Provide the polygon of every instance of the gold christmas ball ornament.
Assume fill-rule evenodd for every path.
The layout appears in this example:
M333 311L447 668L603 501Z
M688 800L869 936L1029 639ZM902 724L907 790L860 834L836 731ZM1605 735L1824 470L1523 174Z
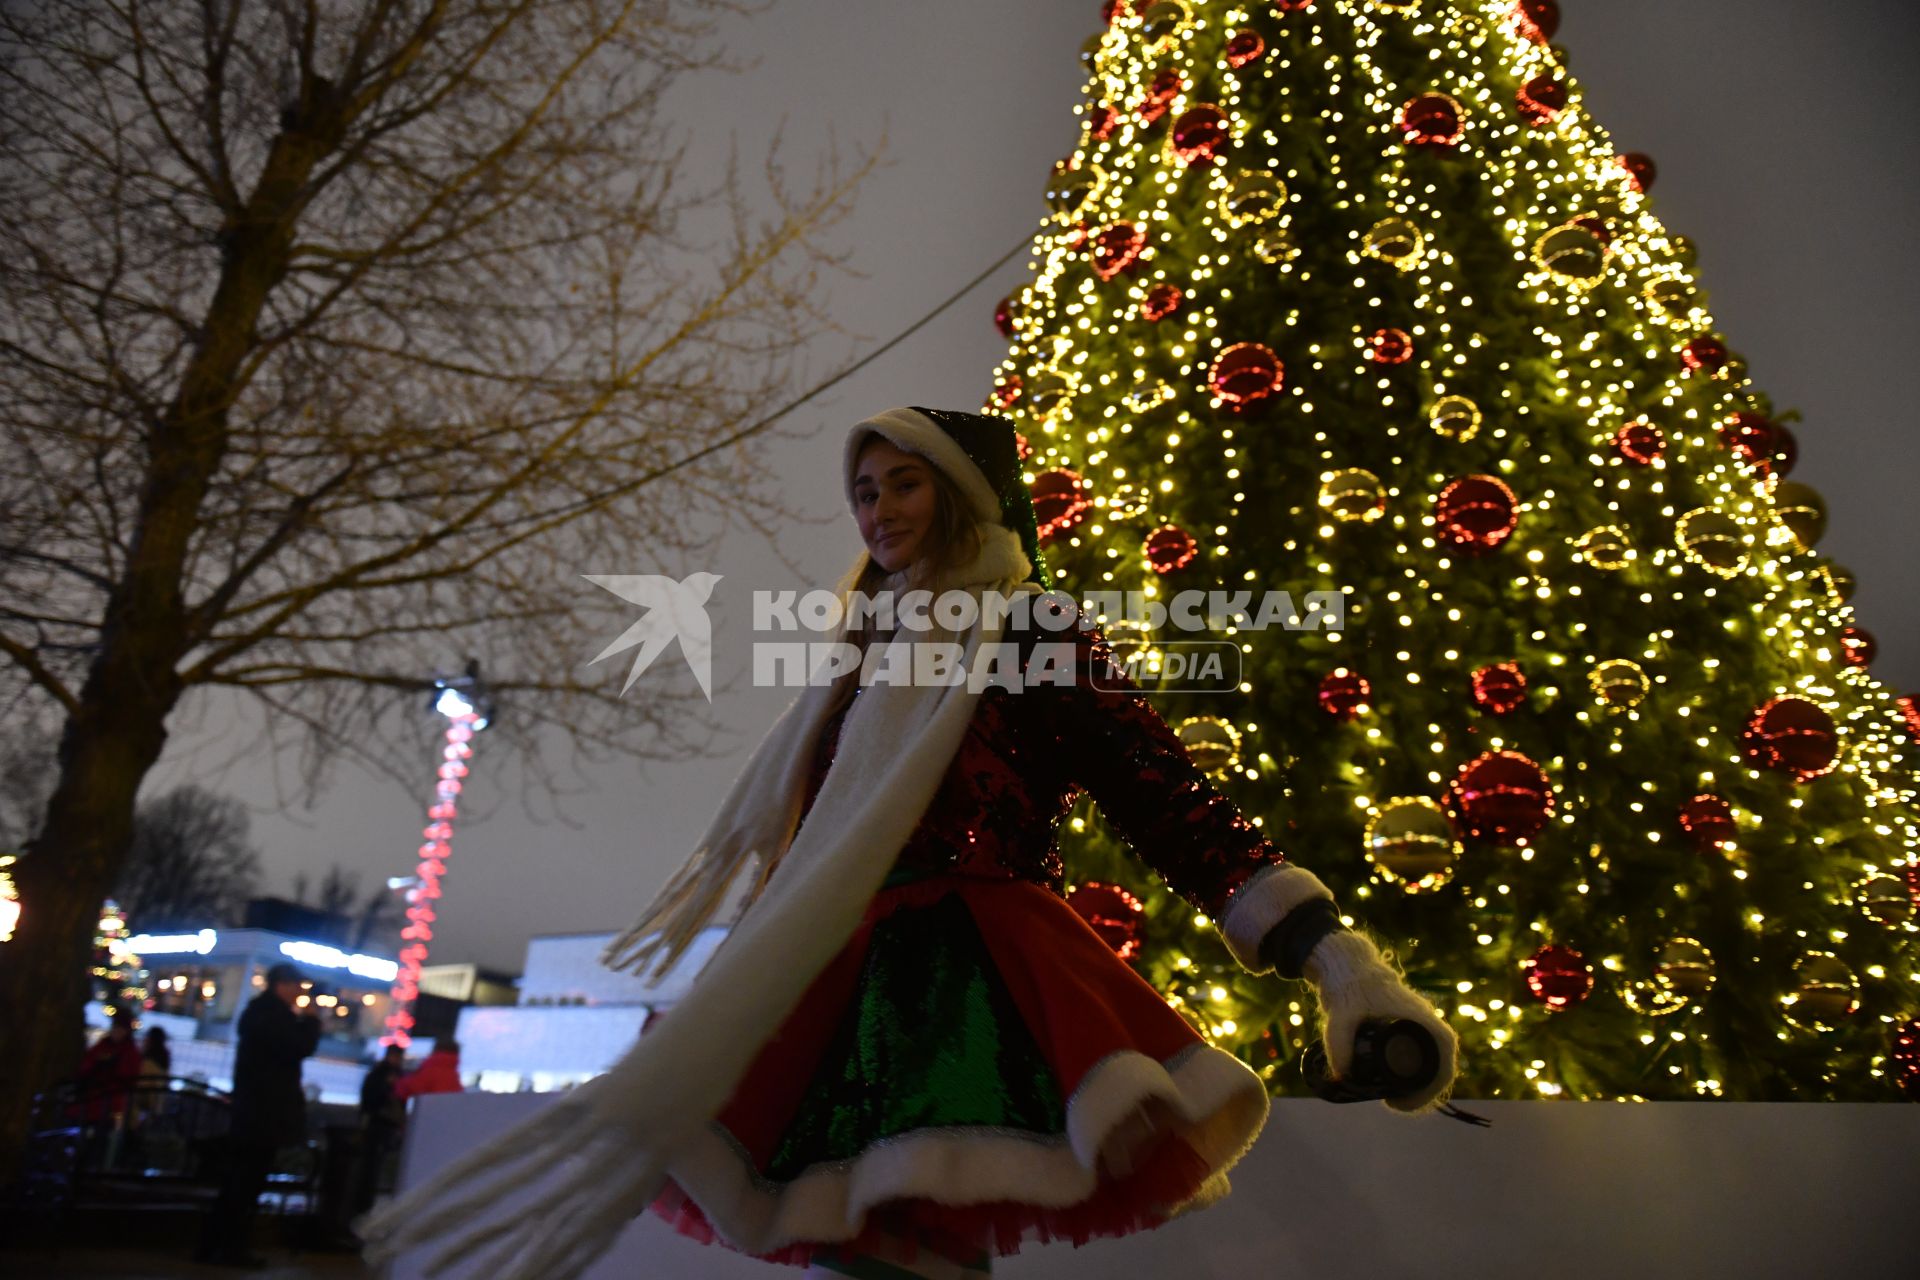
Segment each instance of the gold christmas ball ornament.
M1123 665L1136 666L1153 646L1153 631L1144 619L1118 618L1103 624L1103 633L1116 661Z
M1823 952L1808 952L1794 967L1790 993L1781 997L1784 1013L1788 1020L1804 1028L1815 1030L1832 1030L1858 1008L1858 981L1852 970L1835 955Z
M1236 728L1224 720L1213 716L1196 716L1184 720L1177 726L1176 733L1196 766L1205 772L1219 774L1231 769L1238 763L1242 737Z
M1733 578L1746 567L1750 536L1744 528L1729 515L1706 508L1699 508L1682 517L1677 526L1677 542L1690 561L1721 577Z
M1644 700L1650 687L1650 682L1643 669L1636 663L1627 659L1615 659L1598 663L1589 674L1590 684L1598 701L1610 710L1625 710L1636 706Z
M1628 543L1626 534L1616 526L1608 525L1593 529L1580 536L1574 543L1575 554L1580 561L1596 569L1611 571L1625 567L1634 558L1634 551Z
M1387 262L1404 272L1418 264L1426 246L1424 234L1418 226L1405 218L1389 217L1378 222L1367 232L1363 240L1362 251L1366 256Z
M1125 406L1133 415L1143 415L1177 398L1177 390L1167 382L1158 380L1134 386L1125 396Z
M1676 279L1662 279L1647 285L1645 296L1656 319L1677 326L1693 326L1702 318L1697 289L1687 281Z
M1300 248L1289 229L1280 225L1264 229L1253 241L1253 255L1268 264L1280 264L1292 261L1300 255Z
M1696 1001L1706 996L1713 988L1715 981L1714 961L1709 949L1697 940L1679 936L1662 945L1655 964L1655 980L1665 989L1688 1001Z
M1321 483L1318 504L1336 519L1343 522L1372 522L1385 512L1386 498L1381 481L1373 472L1358 468L1348 468L1330 473Z
M1087 204L1101 184L1105 174L1096 162L1069 159L1058 162L1053 169L1046 195L1049 206L1058 214L1070 216L1078 212Z
M1808 485L1791 481L1783 481L1777 485L1773 493L1774 515L1790 532L1798 549L1809 552L1824 533L1828 517L1826 505L1820 494Z
M1429 423L1438 434L1459 443L1473 439L1482 424L1482 413L1475 402L1465 396L1449 395L1436 400L1429 410Z
M1096 497L1094 501L1106 519L1113 522L1129 522L1145 516L1150 511L1150 495L1139 487L1123 481L1102 497Z
M1534 244L1533 257L1535 264L1562 285L1581 291L1593 288L1604 279L1610 255L1609 243L1590 224L1591 220L1565 223L1547 232Z
M1913 920L1916 912L1915 902L1905 883L1895 876L1875 873L1860 883L1855 890L1856 900L1862 911L1868 918L1883 926L1894 927L1904 926Z
M1822 567L1830 592L1838 602L1845 603L1851 600L1857 588L1857 577L1849 570L1836 564L1829 564Z
M1264 170L1243 170L1232 178L1218 198L1219 210L1232 226L1236 228L1266 223L1280 215L1288 198L1288 190L1284 182L1271 172Z
M1367 824L1363 841L1367 857L1383 875L1413 892L1431 890L1447 882L1463 847L1451 821L1440 803L1425 797L1395 797L1377 808Z
M1178 0L1158 0L1145 8L1142 17L1142 36L1151 51L1162 52L1172 47L1182 37L1191 18L1187 5Z
M1073 382L1066 376L1057 372L1046 372L1035 377L1028 390L1028 399L1031 410L1036 415L1044 417L1056 413L1070 402L1074 388Z

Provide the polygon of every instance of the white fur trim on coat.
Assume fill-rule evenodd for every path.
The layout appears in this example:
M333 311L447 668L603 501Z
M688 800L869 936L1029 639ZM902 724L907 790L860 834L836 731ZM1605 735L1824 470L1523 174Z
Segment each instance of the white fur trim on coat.
M843 473L848 509L856 510L853 488L855 470L861 448L869 435L879 434L898 447L926 458L957 484L969 501L974 518L985 525L1003 523L998 496L977 464L954 439L933 420L912 409L903 407L887 410L852 427L846 437Z
M1331 890L1312 873L1286 862L1261 869L1232 895L1218 927L1233 956L1247 970L1258 975L1272 971L1273 966L1261 958L1259 948L1266 936L1296 906L1312 898L1333 898Z
M1100 1159L1124 1154L1105 1149L1126 1137L1131 1148L1169 1129L1180 1136L1214 1171L1194 1198L1167 1211L1188 1212L1215 1202L1230 1189L1224 1173L1245 1154L1264 1124L1270 1103L1263 1083L1238 1058L1200 1043L1163 1064L1134 1051L1117 1052L1100 1062L1084 1078L1068 1103L1066 1135L1051 1136L993 1127L958 1127L918 1130L873 1145L852 1159L814 1165L789 1184L764 1180L726 1132L716 1125L681 1151L670 1166L670 1176L727 1245L752 1254L771 1253L800 1242L829 1243L855 1238L869 1211L886 1201L913 1197L955 1206L1009 1201L1060 1209L1086 1201L1098 1191ZM1128 1134L1129 1124L1149 1102L1162 1103L1171 1123Z

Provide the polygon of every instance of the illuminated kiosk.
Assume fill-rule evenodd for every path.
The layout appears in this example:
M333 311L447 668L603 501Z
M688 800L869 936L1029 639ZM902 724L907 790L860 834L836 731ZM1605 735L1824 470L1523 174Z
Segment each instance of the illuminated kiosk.
M356 1102L359 1082L383 1030L390 1007L389 987L400 968L394 957L343 949L328 943L266 928L210 928L135 934L120 946L141 959L150 1005L139 1014L141 1027L162 1026L169 1032L176 1076L200 1076L216 1088L229 1088L238 1020L248 1003L265 988L265 973L275 964L292 961L308 979L298 1005L316 1010L323 1029L319 1050L306 1066L304 1080L327 1102ZM104 1026L107 1017L97 1004L89 1007L89 1022Z

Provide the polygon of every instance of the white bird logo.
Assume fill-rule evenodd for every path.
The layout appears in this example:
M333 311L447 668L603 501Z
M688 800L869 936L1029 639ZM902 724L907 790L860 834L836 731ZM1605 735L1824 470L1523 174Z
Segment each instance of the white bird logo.
M722 575L701 571L679 581L663 575L581 575L588 581L647 611L590 662L589 666L634 646L640 646L621 691L622 697L670 642L678 638L682 652L709 702L711 698L711 627L706 605Z

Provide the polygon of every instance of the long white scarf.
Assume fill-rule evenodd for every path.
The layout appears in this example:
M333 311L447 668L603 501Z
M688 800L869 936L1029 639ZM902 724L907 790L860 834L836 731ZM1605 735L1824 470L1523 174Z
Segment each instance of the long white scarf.
M717 1116L760 1048L855 929L943 778L971 719L979 694L959 684L874 683L855 700L845 718L835 756L806 819L794 830L820 729L839 701L832 684L811 685L783 714L735 783L698 851L611 954L624 964L673 963L701 923L711 918L740 870L757 861L762 869L758 890L724 942L684 996L682 1011L664 1017L613 1067L381 1208L359 1226L376 1260L431 1243L430 1273L481 1256L488 1280L567 1280L580 1274L659 1193L676 1151ZM942 585L976 594L1028 590L1031 565L1012 531L983 522L981 552ZM954 642L961 646L963 670L972 671L982 647L1001 638L1000 615L982 608L968 631L898 631L889 645ZM531 1202L507 1206L530 1186L538 1188Z

